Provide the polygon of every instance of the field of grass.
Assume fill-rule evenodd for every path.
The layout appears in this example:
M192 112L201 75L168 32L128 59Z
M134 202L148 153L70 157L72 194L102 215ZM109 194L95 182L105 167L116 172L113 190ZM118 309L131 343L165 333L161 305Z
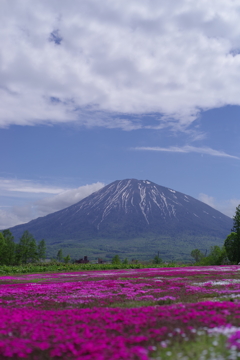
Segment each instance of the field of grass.
M84 271L74 271L49 273L4 275L0 277L0 359L67 359L100 360L167 360L205 360L240 359L240 266L227 266L156 268L133 268Z
M52 262L31 263L14 266L10 266L6 265L0 266L0 275L21 274L34 273L57 272L81 271L82 270L86 271L97 270L132 269L150 268L169 267L184 267L188 265L174 263L172 262L159 264L155 264L147 262L132 262L128 264L121 263L117 264L108 263L100 264L89 263L85 264L67 263L59 262L55 261L51 261Z

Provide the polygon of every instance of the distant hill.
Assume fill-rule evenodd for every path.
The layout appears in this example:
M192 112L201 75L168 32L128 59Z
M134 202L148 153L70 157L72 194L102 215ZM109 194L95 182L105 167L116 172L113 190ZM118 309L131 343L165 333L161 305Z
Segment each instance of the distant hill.
M106 258L118 253L124 257L137 257L141 259L152 257L159 251L162 258L167 259L188 259L190 251L197 247L203 250L215 245L222 245L224 240L231 230L233 224L232 219L202 202L182 193L156 184L148 180L127 179L113 182L77 203L67 208L10 229L17 240L26 229L38 240L44 238L48 245L51 256L60 247L66 252L76 257L84 255Z

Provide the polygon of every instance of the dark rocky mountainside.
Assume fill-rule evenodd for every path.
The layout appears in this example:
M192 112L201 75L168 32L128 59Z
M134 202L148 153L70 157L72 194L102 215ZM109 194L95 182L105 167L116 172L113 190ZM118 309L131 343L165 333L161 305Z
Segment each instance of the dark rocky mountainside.
M77 203L65 209L31 221L26 224L16 226L10 229L16 238L22 235L23 231L27 230L39 240L44 238L48 244L71 239L79 243L87 240L98 239L121 240L126 244L126 240L141 238L151 238L156 240L164 237L176 242L178 238L203 238L216 239L218 246L230 232L232 225L232 219L202 202L182 193L156 184L147 180L127 179L113 182Z

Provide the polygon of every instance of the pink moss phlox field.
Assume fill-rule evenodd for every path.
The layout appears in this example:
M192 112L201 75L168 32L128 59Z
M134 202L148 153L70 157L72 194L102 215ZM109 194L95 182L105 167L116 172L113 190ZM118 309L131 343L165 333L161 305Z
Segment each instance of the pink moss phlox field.
M204 267L148 269L121 270L111 271L96 271L67 273L39 274L19 276L11 276L1 277L0 281L6 281L0 287L0 306L37 306L43 308L49 307L50 303L58 305L63 304L65 308L71 308L86 305L103 306L107 306L111 304L125 301L146 301L155 302L164 301L179 302L186 301L187 297L192 295L204 297L211 296L228 296L237 297L240 293L240 279L233 279L239 272L239 266L220 266L216 267Z
M179 336L179 325L182 332L191 334L191 330L203 327L211 328L224 326L228 326L230 319L240 318L240 304L228 302L217 303L213 302L204 302L192 304L175 304L167 306L162 306L135 308L130 309L114 308L72 309L58 311L38 310L31 308L14 309L10 308L0 308L0 349L1 359L20 357L27 359L43 359L47 356L54 359L111 360L130 359L128 360L150 360L153 346L159 346L160 343L168 338L170 331L173 340ZM231 338L232 344L236 338Z
M23 306L34 305L39 306L49 301L59 303L63 303L71 305L83 304L88 304L94 301L98 301L98 305L104 305L107 300L108 303L124 300L139 300L137 301L148 300L155 301L165 298L176 300L176 296L161 296L162 292L174 293L176 288L176 287L169 288L168 284L164 284L160 287L158 282L150 281L132 281L128 280L124 281L118 280L101 280L97 281L74 282L40 283L18 284L3 284L0 288L0 304L3 306Z
M239 330L237 331L230 336L228 340L228 343L230 347L235 347L239 352L240 350L240 332Z
M134 360L150 360L154 348L160 346L167 340L175 341L184 333L190 339L194 338L197 329L209 329L240 326L240 304L236 301L240 293L240 266L213 266L209 267L170 268L91 271L66 273L38 274L0 277L0 359L50 359L115 360L125 359ZM240 351L240 330L229 335L228 345L237 347ZM235 302L204 301L209 297L214 299L232 297ZM136 308L121 308L124 303ZM135 307L146 302L152 306Z

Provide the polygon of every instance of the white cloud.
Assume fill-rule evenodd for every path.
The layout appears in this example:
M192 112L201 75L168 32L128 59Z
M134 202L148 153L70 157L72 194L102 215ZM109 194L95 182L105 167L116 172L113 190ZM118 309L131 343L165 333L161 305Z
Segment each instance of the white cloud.
M208 195L203 193L200 193L198 199L199 197L199 200L214 208L215 208L216 204L215 206L215 202L214 197Z
M43 197L36 201L27 202L22 206L15 206L11 207L1 206L0 209L0 229L8 228L19 224L28 222L31 220L40 216L44 216L50 213L57 211L74 204L98 190L102 188L104 184L100 182L82 186L75 189L70 189L59 192L57 195L47 197ZM8 189L8 192L4 194L10 196L15 196L14 190ZM51 194L55 194L56 192L51 191ZM24 192L28 189L24 188ZM32 193L30 187L30 195ZM41 191L43 192L47 193L47 191ZM45 188L46 190L50 188ZM39 186L39 184L35 186Z
M40 216L43 216L48 214L62 209L78 202L84 198L88 196L94 192L99 190L100 189L104 186L104 184L100 182L99 182L89 185L82 186L78 188L74 189L67 190L59 194L52 197L45 198L36 202L37 209Z
M176 146L166 147L168 148L162 147L135 147L134 150L151 151L165 152L184 153L192 153L192 152L210 155L213 156L229 158L237 159L239 160L240 158L236 156L228 154L222 151L217 150L207 147L197 147L187 145L180 147Z
M15 215L14 211L8 211L1 209L0 210L0 229L4 229L9 228L16 225L27 222L29 218L29 216L26 217L21 214L22 213L16 214Z
M240 203L240 199L237 199L235 198L223 201L218 201L213 197L203 193L200 193L198 197L199 200L214 208L228 216L232 218L235 214L236 210L236 208Z
M30 193L41 194L39 193L52 194L57 194L67 189L65 189L57 187L45 185L43 184L35 183L32 181L28 180L10 179L0 178L0 195L10 196L9 195L10 192Z
M240 105L240 84L238 79L240 72L240 9L238 1L212 0L171 0L167 1L125 0L87 0L66 2L62 0L36 0L14 1L14 7L10 1L2 0L0 6L1 33L0 90L0 127L6 127L12 124L29 125L44 123L74 122L86 126L118 127L128 130L142 127L141 118L133 122L129 119L121 119L121 114L161 113L163 117L157 117L161 126L171 125L177 128L184 128L193 122L201 109L209 109L229 104Z

